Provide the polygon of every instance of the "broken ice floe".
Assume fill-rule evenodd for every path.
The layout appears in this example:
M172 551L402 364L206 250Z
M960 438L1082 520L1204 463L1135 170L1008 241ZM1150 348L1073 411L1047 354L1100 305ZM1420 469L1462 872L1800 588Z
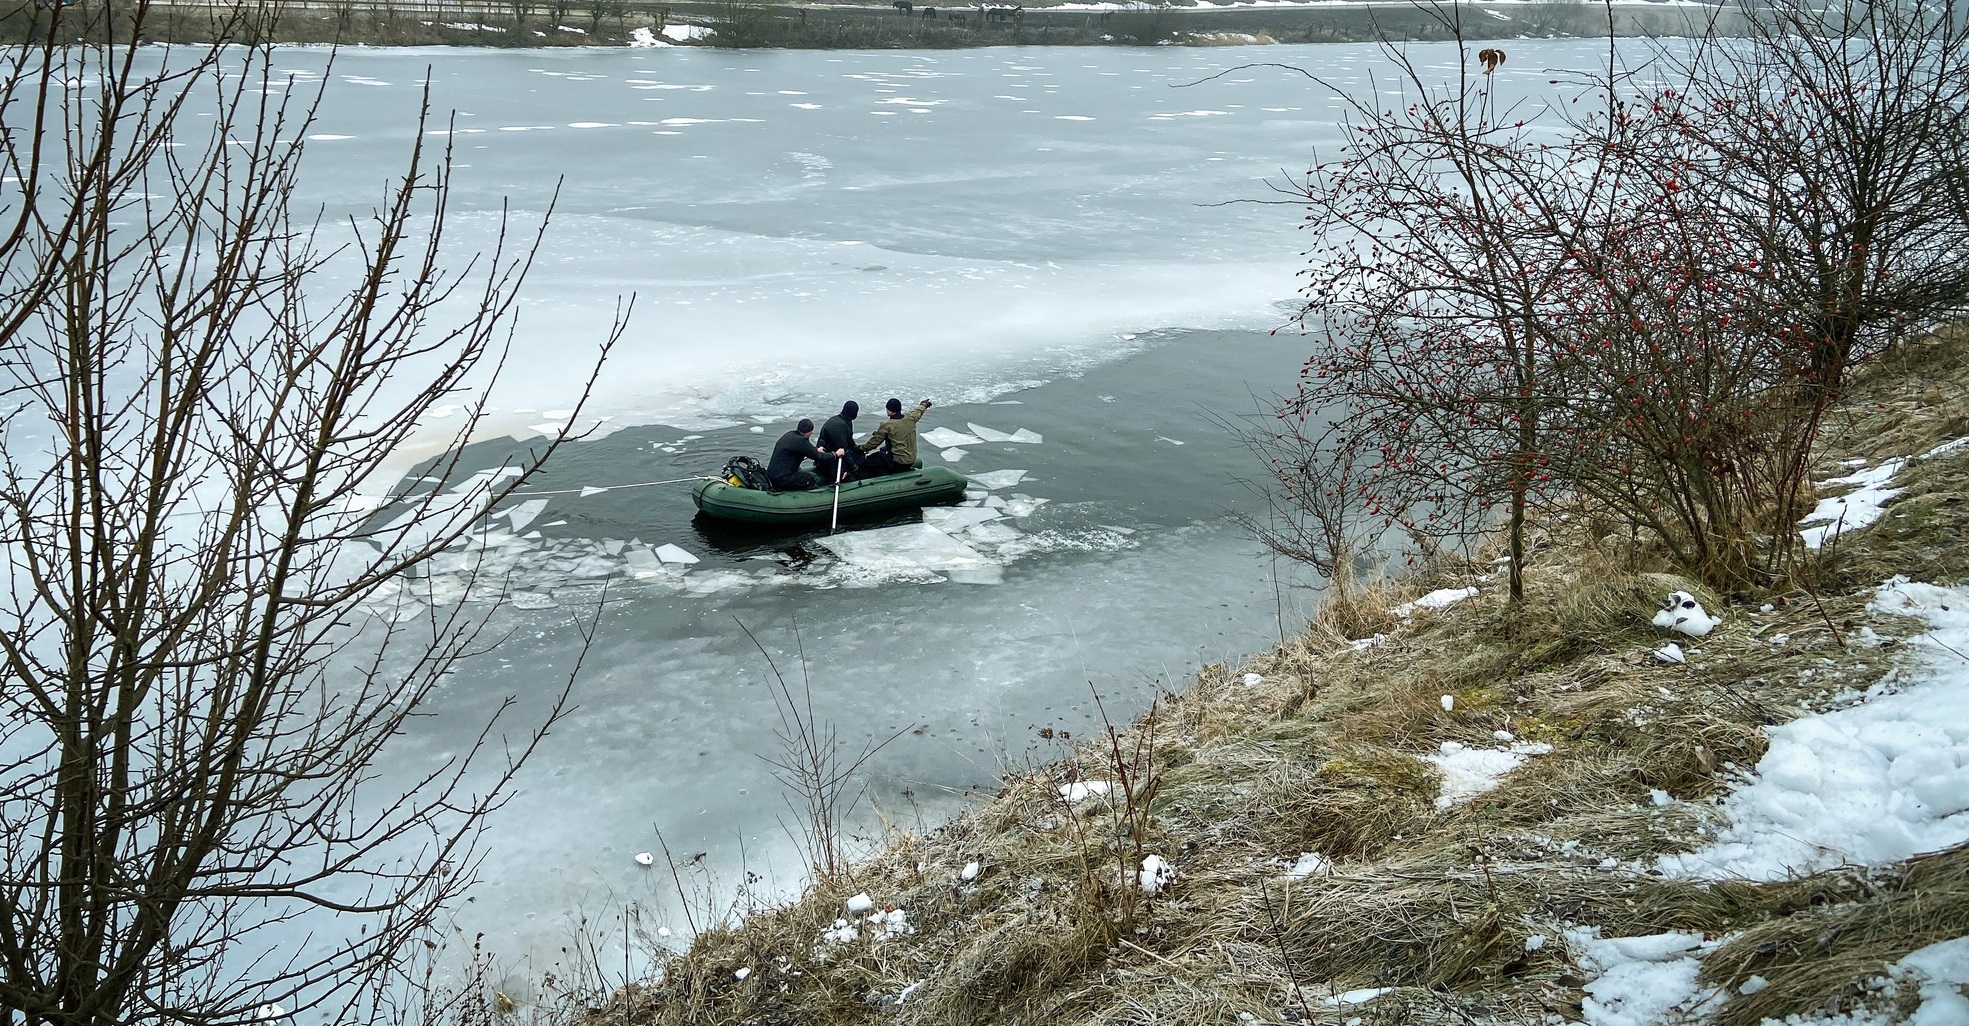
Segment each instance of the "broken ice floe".
M941 457L947 462L957 462L963 459L967 455L966 451L960 448L943 449L940 453Z
M638 853L634 856L634 860L638 865L647 867L653 865L654 857L651 852L646 851Z
M984 444L984 440L974 435L966 434L941 426L920 434L920 440L929 445L941 449L945 449L968 445L977 445Z
M512 532L517 533L525 529L545 508L548 500L542 499L530 499L504 510L494 513L490 516L495 519L503 517L509 520Z
M1711 616L1691 594L1680 591L1670 592L1662 607L1652 618L1652 625L1693 637L1704 637L1722 622L1720 617Z
M928 507L923 510L923 521L947 531L955 531L1000 518L1004 515L997 509L981 506L962 506L958 507Z
M982 568L992 564L983 555L949 534L928 523L852 532L821 539L815 542L846 563L872 570L891 570L903 567L932 570Z
M970 476L970 483L984 489L995 490L1012 486L1019 483L1025 478L1027 471L1020 469L1007 469L987 472Z
M688 565L700 562L699 558L686 550L674 544L665 544L658 547L655 551L655 555L662 563Z
M1022 427L1010 433L990 428L976 423L966 423L972 434L986 443L1013 443L1036 444L1043 442L1043 436Z

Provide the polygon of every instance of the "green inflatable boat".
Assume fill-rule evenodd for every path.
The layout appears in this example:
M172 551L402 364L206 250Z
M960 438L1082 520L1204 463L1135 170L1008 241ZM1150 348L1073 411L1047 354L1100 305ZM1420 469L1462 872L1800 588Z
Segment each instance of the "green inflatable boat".
M722 479L700 482L691 492L695 505L705 515L721 519L755 524L792 525L829 522L834 510L835 491L832 486L803 491L777 492L735 486ZM843 520L961 498L968 482L964 476L948 468L937 466L864 480L845 481L839 488L839 516Z

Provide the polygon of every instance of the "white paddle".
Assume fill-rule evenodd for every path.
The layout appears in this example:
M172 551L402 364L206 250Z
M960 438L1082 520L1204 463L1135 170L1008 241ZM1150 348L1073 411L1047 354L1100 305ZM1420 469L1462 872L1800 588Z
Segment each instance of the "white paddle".
M830 523L830 535L838 527L838 516L840 493L840 486L844 469L845 457L837 457L837 473L834 491L833 508Z

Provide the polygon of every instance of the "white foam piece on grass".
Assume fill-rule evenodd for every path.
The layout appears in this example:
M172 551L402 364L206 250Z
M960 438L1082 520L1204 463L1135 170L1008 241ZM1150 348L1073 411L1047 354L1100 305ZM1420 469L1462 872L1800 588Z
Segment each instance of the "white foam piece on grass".
M1549 754L1553 748L1549 744L1522 742L1499 749L1470 748L1454 741L1442 742L1439 752L1420 757L1438 769L1442 777L1442 790L1435 803L1438 808L1447 808L1478 794L1494 789L1505 775L1524 762L1528 757Z
M1001 431L972 422L966 422L970 432L985 442L990 443L1008 442L1015 436L1011 433Z
M851 913L861 913L869 911L875 906L871 897L864 891L856 894L847 899L845 903L846 910Z
M947 427L940 426L918 436L924 443L940 449L983 444L983 439L976 436L956 431Z
M1398 988L1361 988L1323 998L1323 1003L1330 1007L1342 1007L1366 1003L1393 992Z
M1713 996L1697 985L1701 955L1721 942L1705 943L1699 933L1676 933L1620 938L1601 938L1597 927L1568 928L1562 934L1576 963L1592 978L1583 988L1582 1017L1587 1026L1654 1026L1659 1023L1684 1020Z
M1459 589L1437 589L1415 600L1394 607L1391 612L1400 617L1410 617L1417 609L1441 610L1478 595L1478 589L1473 586Z
M1000 518L1002 514L997 510L981 506L967 507L927 507L922 512L924 522L948 531L955 531Z
M1722 622L1721 618L1709 614L1695 597L1685 591L1670 592L1662 607L1652 618L1652 625L1692 637L1704 637Z
M1150 854L1143 859L1137 878L1140 889L1147 894L1158 894L1169 886L1177 878L1177 870L1160 854Z
M877 571L916 569L945 571L987 567L992 564L984 556L951 535L927 523L851 532L817 540L817 544L850 565Z
M1664 663L1683 664L1687 662L1686 655L1678 644L1672 642L1666 644L1652 653L1656 659Z
M940 455L947 462L957 462L963 459L967 454L965 450L960 448L951 448L941 450Z
M1771 743L1749 782L1726 797L1718 810L1728 823L1711 843L1698 850L1661 859L1657 867L1670 876L1768 881L1798 877L1844 865L1877 865L1969 842L1969 663L1958 654L1969 650L1969 587L1945 588L1895 578L1878 588L1870 610L1922 617L1932 629L1905 642L1925 658L1868 690L1861 702L1765 729Z
M656 548L655 555L662 563L688 565L700 562L699 557L674 544L665 544Z
M1027 471L1020 469L1006 469L971 475L968 482L981 488L993 491L1018 484L1025 478Z

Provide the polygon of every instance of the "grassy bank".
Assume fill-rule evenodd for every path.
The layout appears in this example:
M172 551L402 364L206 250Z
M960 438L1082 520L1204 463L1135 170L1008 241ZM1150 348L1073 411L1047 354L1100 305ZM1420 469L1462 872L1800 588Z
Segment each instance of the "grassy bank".
M1059 762L1012 775L988 802L929 834L898 833L878 857L814 882L801 900L713 925L670 959L659 978L615 991L592 1024L751 1023L1530 1023L1579 1020L1591 976L1558 937L1579 926L1622 937L1683 930L1726 941L1702 962L1702 981L1719 994L1709 1021L1729 1026L1854 1005L1886 966L1916 948L1969 934L1969 847L1770 884L1664 877L1655 860L1705 844L1719 826L1713 800L1739 784L1770 743L1765 729L1825 706L1834 694L1868 687L1907 659L1908 621L1869 610L1876 585L1895 572L1942 584L1969 581L1969 447L1904 466L1888 517L1822 551L1796 591L1717 596L1664 572L1653 554L1591 523L1547 522L1536 535L1525 603L1507 607L1490 562L1445 560L1404 581L1356 588L1326 603L1304 634L1242 666L1213 665L1139 721L1065 748ZM1904 345L1865 368L1834 421L1825 461L1901 457L1969 433L1969 345L1959 336ZM1444 777L1425 757L1455 746L1497 750L1507 739L1529 755L1492 790L1440 802ZM1667 636L1649 621L1670 590L1694 591L1724 622L1675 665L1652 654ZM1395 608L1432 589L1471 587L1477 595L1440 611ZM1145 856L1166 858L1175 876L1151 894L1140 878Z

